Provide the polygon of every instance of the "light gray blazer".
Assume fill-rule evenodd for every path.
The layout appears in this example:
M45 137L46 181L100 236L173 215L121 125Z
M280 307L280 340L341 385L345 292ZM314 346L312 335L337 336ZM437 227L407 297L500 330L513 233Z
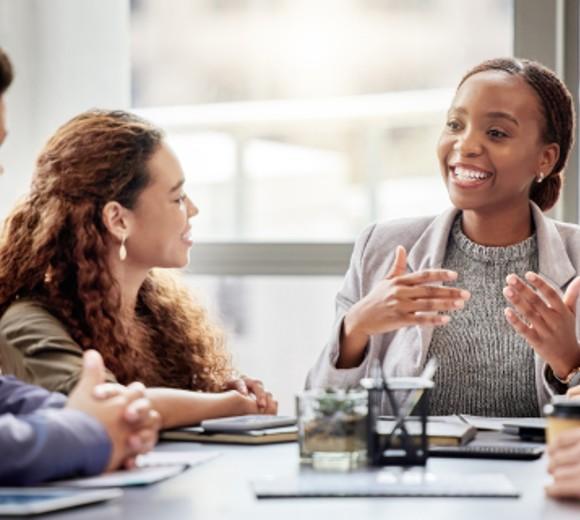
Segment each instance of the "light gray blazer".
M408 272L414 272L431 268L440 268L444 259L450 230L459 210L453 208L436 217L404 219L371 225L365 229L356 241L348 270L342 287L336 298L336 318L331 338L307 377L306 388L356 386L362 377L368 377L372 359L376 358L380 361L387 376L413 376L419 374L425 362L433 332L433 326L415 326L405 327L385 334L372 336L368 345L366 357L359 366L348 369L337 369L335 365L339 354L339 341L343 318L350 307L366 295L388 272L393 262L397 245L403 245L408 253ZM544 216L537 206L531 203L533 217L535 224L539 254L539 272L563 292L580 270L580 226L557 222ZM535 360L536 388L540 411L553 394L565 391L565 387L555 380L550 369L537 354ZM580 313L577 312L577 336L580 332Z

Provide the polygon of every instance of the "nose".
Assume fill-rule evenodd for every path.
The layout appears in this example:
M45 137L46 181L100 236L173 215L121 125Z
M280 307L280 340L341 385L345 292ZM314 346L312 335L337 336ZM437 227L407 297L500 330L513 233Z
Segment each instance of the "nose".
M455 144L455 148L461 155L466 157L479 155L482 151L482 147L481 142L475 131L467 128L458 136Z
M191 218L195 216L199 213L199 211L197 207L187 195L186 197L186 202L187 214L188 218Z

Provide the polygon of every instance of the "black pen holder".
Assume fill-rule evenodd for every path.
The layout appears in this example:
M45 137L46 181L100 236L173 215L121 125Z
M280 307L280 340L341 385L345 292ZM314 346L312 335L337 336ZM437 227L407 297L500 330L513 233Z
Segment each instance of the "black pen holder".
M412 378L372 379L362 379L361 384L368 392L367 441L367 460L369 465L376 466L424 466L428 458L428 447L427 424L429 412L429 396L433 383L420 378ZM389 409L392 414L392 418L381 414L385 409ZM411 410L404 410L410 403L414 404ZM417 402L413 403L412 393L417 396Z

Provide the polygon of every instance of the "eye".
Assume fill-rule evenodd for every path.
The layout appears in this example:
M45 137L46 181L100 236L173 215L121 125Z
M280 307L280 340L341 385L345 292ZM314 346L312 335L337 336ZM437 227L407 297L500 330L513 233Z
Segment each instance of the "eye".
M182 194L179 194L178 198L173 201L177 203L180 204L184 202L186 198L186 194L184 193L180 193Z
M453 132L461 129L461 125L459 121L453 119L447 121L446 124L447 129L448 129Z
M491 128L493 129L488 130L488 135L494 139L502 139L510 136L506 133L506 132L500 129L495 128Z

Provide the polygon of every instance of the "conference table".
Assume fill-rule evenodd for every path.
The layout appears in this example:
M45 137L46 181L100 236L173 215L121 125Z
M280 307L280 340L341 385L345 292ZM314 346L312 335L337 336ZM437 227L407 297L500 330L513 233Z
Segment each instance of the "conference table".
M119 519L162 520L204 519L303 520L375 519L384 518L408 520L417 519L444 519L497 520L506 518L531 520L540 519L559 520L580 518L580 502L551 500L545 496L543 487L548 480L546 471L547 456L531 461L429 458L426 470L435 474L443 473L461 475L480 473L500 473L506 475L522 496L518 498L320 498L256 499L251 482L270 476L283 476L295 474L300 471L297 443L289 443L260 446L242 446L173 442L161 442L155 451L218 451L219 455L172 478L146 487L126 488L123 497L109 502L50 515L50 519L85 520Z

